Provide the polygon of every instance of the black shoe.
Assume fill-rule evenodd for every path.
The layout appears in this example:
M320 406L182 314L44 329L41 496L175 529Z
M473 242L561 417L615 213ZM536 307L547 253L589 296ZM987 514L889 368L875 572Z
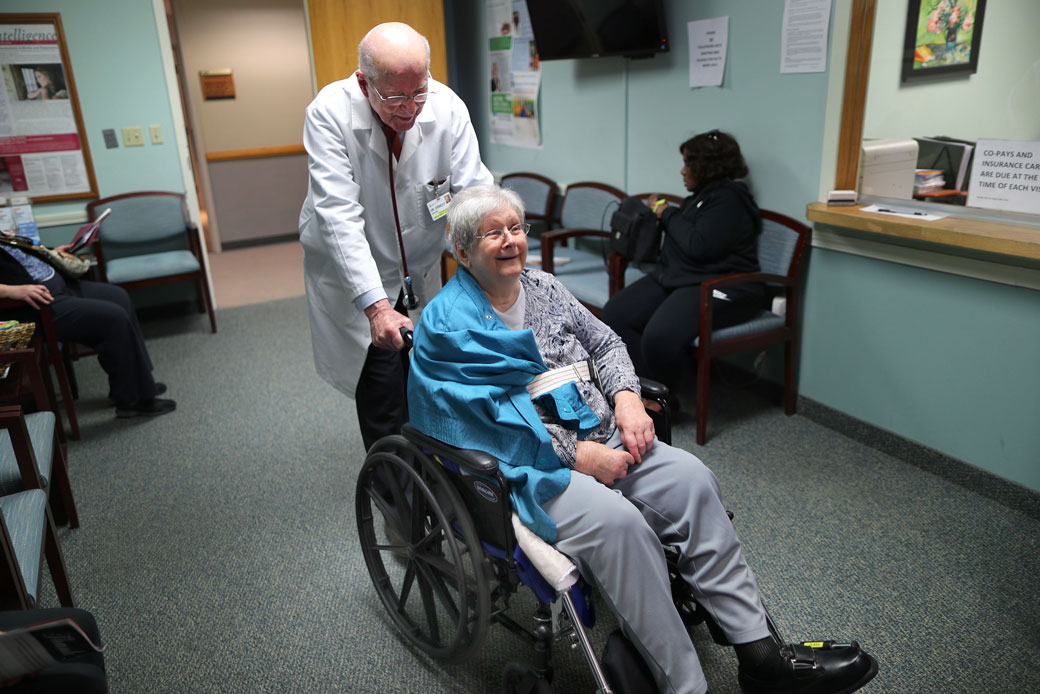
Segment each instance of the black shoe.
M157 416L169 413L176 409L176 402L171 399L152 398L135 404L116 404L116 418L130 418L142 416Z
M877 674L878 666L876 660L860 648L857 642L841 643L826 642L812 642L812 646L803 643L780 646L781 654L785 660L785 669L782 675L760 679L742 668L738 669L738 681L743 694L848 694L864 686Z
M160 382L155 382L155 393L154 397L160 396L167 391L167 384ZM110 404L115 405L116 403L115 399L109 394L108 399Z

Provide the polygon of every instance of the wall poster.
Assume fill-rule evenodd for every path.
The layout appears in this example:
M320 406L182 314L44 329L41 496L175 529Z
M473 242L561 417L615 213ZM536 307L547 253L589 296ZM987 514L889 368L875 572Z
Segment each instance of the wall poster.
M538 98L540 86L540 63L525 0L487 0L487 30L489 39L491 138L493 143L540 149L541 142L538 112Z
M59 13L44 14L0 14L0 75L3 83L0 89L0 197L30 197L34 203L97 197L97 189Z

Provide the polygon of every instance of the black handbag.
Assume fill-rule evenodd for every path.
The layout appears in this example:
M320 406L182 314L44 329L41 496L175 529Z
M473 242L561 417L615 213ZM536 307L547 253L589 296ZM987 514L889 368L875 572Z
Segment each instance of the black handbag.
M612 251L621 255L631 262L637 263L657 261L661 241L659 220L650 208L639 198L625 197L611 218L611 231L610 246Z

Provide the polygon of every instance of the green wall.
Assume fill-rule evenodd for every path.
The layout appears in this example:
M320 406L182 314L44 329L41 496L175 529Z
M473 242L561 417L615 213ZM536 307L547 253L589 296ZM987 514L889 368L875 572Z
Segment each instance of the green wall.
M3 0L3 12L60 13L100 197L138 190L156 189L184 192L184 183L176 147L167 85L164 73L152 0L106 0L102 2L83 2L79 0ZM126 148L121 145L121 127L140 126L145 130L154 123L162 126L165 143L153 146L147 139L143 147ZM34 205L35 215L46 225L49 217L85 212L86 200ZM79 224L66 224L41 229L43 241L54 244L69 239ZM113 127L120 137L120 148L105 149L102 130Z
M690 135L716 126L734 133L747 153L753 189L761 205L805 220L805 205L831 186L833 165L822 154L833 152L843 79L826 74L780 75L779 62L783 3L665 0L672 52L649 60L626 62L619 58L543 62L542 105L543 149L529 150L489 144L487 74L483 0L453 0L451 13L457 41L454 47L454 85L470 106L487 165L498 174L522 170L540 172L563 184L585 179L599 180L633 191L659 190L681 193L677 144ZM806 397L1015 482L1040 491L1040 292L816 248L810 253L799 392ZM729 52L723 88L689 89L687 21L729 16ZM849 0L836 0L833 14L843 19L830 29L834 55L845 55ZM769 352L766 372L778 377L781 354ZM1001 30L996 21L984 31L989 41Z
M485 162L493 172L535 171L564 184L588 179L604 182L632 192L657 191L683 194L678 144L693 135L716 127L734 134L744 150L751 172L750 182L761 205L804 220L806 203L817 198L827 86L827 73L779 75L783 3L665 0L671 51L645 60L610 58L542 62L541 121L544 148L536 150L489 144L488 103L489 68L486 47L483 0L453 0L455 37L471 37L456 47L456 88L470 106ZM689 88L687 21L729 16L728 59L723 87Z

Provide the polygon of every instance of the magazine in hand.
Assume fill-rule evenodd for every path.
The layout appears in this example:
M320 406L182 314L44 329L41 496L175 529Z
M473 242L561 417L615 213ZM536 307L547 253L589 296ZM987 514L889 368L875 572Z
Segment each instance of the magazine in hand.
M111 213L111 208L106 208L102 214L97 219L90 223L82 226L75 235L68 250L69 253L75 253L94 242L104 219Z
M38 671L45 667L65 661L71 658L93 652L101 652L104 647L93 642L74 620L66 618L41 623L0 633L0 682Z

